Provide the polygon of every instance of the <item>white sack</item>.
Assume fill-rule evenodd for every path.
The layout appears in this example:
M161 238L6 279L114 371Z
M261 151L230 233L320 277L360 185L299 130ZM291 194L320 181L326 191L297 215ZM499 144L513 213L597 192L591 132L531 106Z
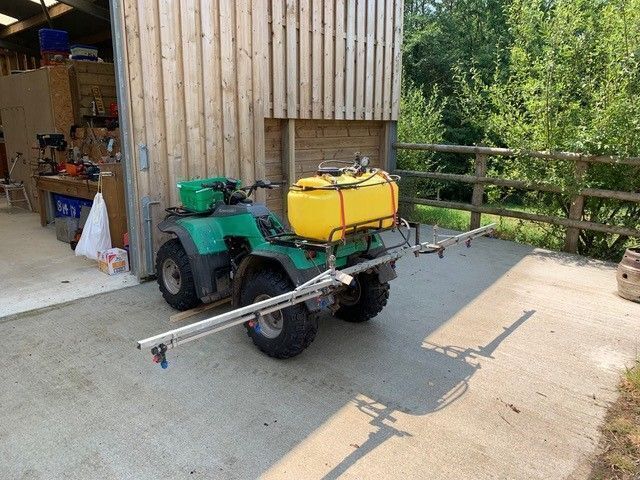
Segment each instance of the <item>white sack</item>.
M112 247L110 235L108 215L106 205L103 198L102 193L97 193L94 198L92 206L81 235L81 237L76 247L75 252L76 256L85 256L91 259L97 260L98 252L107 250Z

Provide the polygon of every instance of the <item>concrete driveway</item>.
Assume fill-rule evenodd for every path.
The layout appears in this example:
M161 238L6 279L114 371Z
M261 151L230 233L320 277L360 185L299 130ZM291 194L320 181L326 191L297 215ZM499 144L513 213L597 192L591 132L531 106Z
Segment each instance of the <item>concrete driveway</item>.
M322 321L315 343L299 357L285 361L272 360L255 349L240 326L171 352L168 371L150 363L150 355L135 350L134 341L167 329L172 311L164 304L154 283L144 284L23 316L0 319L5 356L0 375L0 462L4 478L329 478L585 478L599 439L598 431L608 403L614 399L620 370L632 361L640 346L640 306L616 297L614 266L497 240L480 239L472 249L450 250L443 261L433 257L400 260L389 307L369 324L350 324L329 318Z
M137 284L137 279L132 275L109 276L99 271L95 261L82 257L76 257L69 244L58 241L54 225L42 228L38 214L18 208L8 208L4 202L4 198L0 195L0 305L0 317L41 308L98 294Z

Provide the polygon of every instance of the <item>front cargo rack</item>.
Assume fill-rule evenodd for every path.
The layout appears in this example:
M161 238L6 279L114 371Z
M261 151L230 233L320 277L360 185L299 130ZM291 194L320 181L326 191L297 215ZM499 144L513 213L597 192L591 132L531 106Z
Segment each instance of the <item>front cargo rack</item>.
M165 208L165 212L167 212L168 216L179 216L183 217L196 216L205 216L210 215L213 211L213 209L208 210L204 211L195 211L182 207L168 207L170 208Z

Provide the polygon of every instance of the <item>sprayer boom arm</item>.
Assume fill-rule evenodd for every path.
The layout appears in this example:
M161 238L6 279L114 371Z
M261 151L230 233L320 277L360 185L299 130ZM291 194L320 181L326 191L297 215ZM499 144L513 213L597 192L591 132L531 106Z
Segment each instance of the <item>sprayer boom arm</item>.
M461 243L468 242L475 238L490 234L495 228L495 223L474 230L439 240L436 233L433 242L418 243L411 246L404 246L379 257L359 263L341 270L331 268L313 278L289 292L220 314L137 342L137 348L142 349L153 349L161 347L163 351L239 324L251 321L256 321L262 316L308 300L331 294L337 288L350 284L354 276L375 267L398 259L408 254L431 253L442 253L447 247Z

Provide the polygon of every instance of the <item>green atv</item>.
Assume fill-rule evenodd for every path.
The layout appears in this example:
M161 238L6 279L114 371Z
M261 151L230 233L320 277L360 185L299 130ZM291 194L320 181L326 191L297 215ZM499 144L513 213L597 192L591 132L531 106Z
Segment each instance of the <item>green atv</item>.
M168 304L179 310L186 310L231 296L233 307L242 307L289 292L325 271L329 265L339 269L372 259L388 250L381 239L379 229L362 230L355 226L345 240L320 242L302 238L287 230L282 221L263 204L253 202L250 197L258 189L273 189L281 185L262 180L244 188L238 180L222 177L186 182L199 195L209 195L204 209L201 201L191 208L171 208L158 229L175 236L162 245L157 254L156 265L157 278L161 292ZM268 355L277 358L288 358L299 354L314 340L318 327L317 317L322 310L331 309L335 316L350 322L364 322L376 316L386 306L389 295L389 281L397 276L392 261L375 266L354 276L352 284L338 289L330 295L318 297L263 315L245 323L248 334L258 348ZM364 168L356 163L354 168Z

